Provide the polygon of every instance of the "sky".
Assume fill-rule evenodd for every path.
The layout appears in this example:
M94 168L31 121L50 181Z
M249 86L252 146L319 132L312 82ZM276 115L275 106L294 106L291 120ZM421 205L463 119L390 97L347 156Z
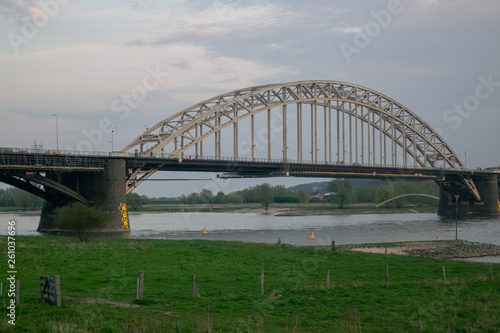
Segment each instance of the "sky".
M466 1L462 0L319 1L161 0L39 0L1 0L0 5L0 147L30 148L36 143L50 149L106 151L120 150L141 133L161 120L203 100L231 91L255 85L317 79L343 81L367 87L390 97L404 105L438 131L469 168L496 166L500 164L499 138L500 107L500 2L493 0ZM174 196L204 189L228 193L264 181L211 179L206 181L176 182L152 182L141 185L135 192L151 196ZM185 174L165 172L157 178L215 178L213 174ZM313 181L309 179L265 179L272 184L289 185Z

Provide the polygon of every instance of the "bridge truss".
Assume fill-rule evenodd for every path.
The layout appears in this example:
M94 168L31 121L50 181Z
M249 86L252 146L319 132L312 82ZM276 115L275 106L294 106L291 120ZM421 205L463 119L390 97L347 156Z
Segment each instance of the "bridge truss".
M181 111L159 122L140 135L124 148L123 152L135 151L137 156L185 159L201 159L209 156L215 160L229 157L232 161L266 159L270 162L277 157L285 163L341 164L440 169L463 170L464 166L452 149L429 125L403 105L384 95L364 87L344 82L328 81L302 81L290 83L258 86L237 90L211 98ZM127 192L152 175L157 169L144 170L136 169L130 178L134 182L129 182ZM465 185L478 196L473 183L467 179Z

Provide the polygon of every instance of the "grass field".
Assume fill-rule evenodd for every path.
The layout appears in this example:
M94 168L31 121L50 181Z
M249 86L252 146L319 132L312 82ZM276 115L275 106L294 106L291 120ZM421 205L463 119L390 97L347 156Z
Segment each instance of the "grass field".
M16 278L20 280L21 305L16 311L16 327L9 325L6 308L10 299L7 295L7 239L2 235L0 244L6 268L0 274L3 287L0 332L498 332L500 325L500 264L493 265L493 281L489 281L489 265L415 257L364 253L318 248L198 240L192 241L114 239L99 238L90 243L77 243L66 237L16 237ZM46 275L60 275L63 307L58 308L40 301L39 274ZM144 271L144 300L136 302L136 287L138 271ZM192 274L196 275L196 299L192 298ZM330 269L330 289L326 288L326 269ZM264 271L264 296L261 296L261 271ZM389 271L389 286L385 287L386 265ZM446 270L447 284L443 285L443 265Z

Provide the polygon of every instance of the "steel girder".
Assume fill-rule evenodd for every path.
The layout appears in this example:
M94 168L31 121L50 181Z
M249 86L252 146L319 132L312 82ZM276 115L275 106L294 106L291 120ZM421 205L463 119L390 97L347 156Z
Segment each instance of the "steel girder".
M252 141L254 130L253 116L261 112L268 111L268 123L271 109L282 107L285 118L287 105L294 104L300 105L300 122L302 118L302 104L311 104L311 132L316 131L312 123L317 121L316 111L318 106L325 108L325 121L328 107L331 116L332 110L342 113L343 121L346 115L366 128L368 141L367 154L368 164L375 164L375 130L380 137L379 157L381 165L397 165L396 148L403 149L402 166L408 166L408 159L413 159L413 167L448 169L464 169L462 162L441 136L419 117L401 104L390 98L373 90L354 84L332 81L302 81L290 83L256 86L234 91L211 98L179 112L161 121L140 135L124 148L124 153L136 148L139 156L154 156L161 155L179 159L189 149L195 147L198 155L198 145L202 146L202 141L213 135L219 145L219 149L215 151L216 157L220 157L220 132L230 125L234 125L234 159L237 160L237 128L238 122L252 116ZM332 129L327 127L325 122L325 131L329 132L329 143L325 132L325 160L327 160L327 145L331 146L329 160L331 164ZM317 160L312 151L319 145L312 132L311 162ZM344 157L346 149L345 128L342 128L342 149ZM286 161L286 128L283 128L284 141L283 158ZM390 140L394 153L388 155L386 140ZM297 160L302 161L302 146L300 137L297 149L301 151ZM354 159L358 160L358 132L355 136L356 154ZM350 133L347 144L352 147L353 135ZM155 171L142 173L142 178L151 176ZM339 151L340 152L339 140L335 140ZM386 160L388 156L392 154L390 163ZM151 143L151 147L144 149L146 144ZM136 170L133 174L138 175L140 170ZM364 151L361 155L364 164ZM300 127L299 137L303 131ZM356 133L359 128L356 122ZM252 159L254 154L252 144ZM361 144L362 151L365 147Z

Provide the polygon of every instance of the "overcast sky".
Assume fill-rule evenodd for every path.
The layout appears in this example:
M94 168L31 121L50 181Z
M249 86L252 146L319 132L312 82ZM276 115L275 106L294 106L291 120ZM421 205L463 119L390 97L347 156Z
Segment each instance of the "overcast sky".
M278 83L312 79L339 80L361 85L382 93L403 104L440 132L463 161L467 155L467 167L486 167L500 164L500 62L500 2L496 0L307 1L258 1L226 0L207 1L113 0L106 1L90 0L1 0L0 6L0 146L30 148L36 140L48 149L56 148L56 113L59 126L59 149L91 148L96 151L111 151L111 133L99 129L104 118L112 121L104 127L115 126L113 141L114 149L119 150L147 128L170 115L205 99L230 91L259 84ZM141 185L136 192L153 196L186 194L204 187L229 192L254 183L232 180L222 185L214 182L158 183ZM147 88L144 96L135 95L138 86ZM127 114L116 110L128 100ZM163 173L160 178L179 177L172 173ZM273 179L272 183L286 183L281 179ZM90 147L82 142L93 141Z

